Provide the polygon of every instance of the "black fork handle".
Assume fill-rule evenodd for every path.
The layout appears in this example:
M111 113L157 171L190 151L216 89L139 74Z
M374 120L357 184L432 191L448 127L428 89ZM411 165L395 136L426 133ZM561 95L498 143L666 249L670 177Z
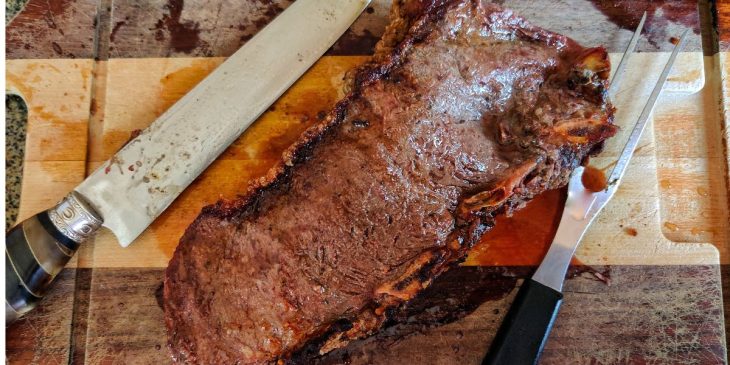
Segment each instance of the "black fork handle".
M562 293L531 279L526 279L519 290L515 299L504 319L481 365L532 365L537 363L541 354L558 313L563 297Z

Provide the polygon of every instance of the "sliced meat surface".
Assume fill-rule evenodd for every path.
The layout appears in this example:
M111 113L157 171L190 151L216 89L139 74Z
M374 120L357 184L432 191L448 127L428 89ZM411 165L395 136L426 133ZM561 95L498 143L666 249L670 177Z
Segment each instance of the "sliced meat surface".
M239 199L223 201L206 208L185 232L165 273L164 306L172 358L181 363L219 364L224 363L261 364L288 360L294 353L322 354L377 332L391 313L429 285L432 279L463 259L469 249L493 224L495 215L518 209L538 193L566 185L570 172L617 130L612 124L613 108L605 95L609 65L605 49L583 47L567 37L534 27L521 17L485 1L396 0L391 22L372 62L356 72L348 95L318 124L309 129L283 154L281 162Z

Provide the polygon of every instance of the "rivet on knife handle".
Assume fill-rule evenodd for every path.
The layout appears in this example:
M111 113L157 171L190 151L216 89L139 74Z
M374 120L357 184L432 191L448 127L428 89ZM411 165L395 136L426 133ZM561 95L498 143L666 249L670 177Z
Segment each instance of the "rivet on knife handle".
M6 235L6 325L13 322L36 306L47 290L57 274L62 270L81 244L93 236L102 224L101 217L76 193L72 192L53 208L29 218L12 228Z

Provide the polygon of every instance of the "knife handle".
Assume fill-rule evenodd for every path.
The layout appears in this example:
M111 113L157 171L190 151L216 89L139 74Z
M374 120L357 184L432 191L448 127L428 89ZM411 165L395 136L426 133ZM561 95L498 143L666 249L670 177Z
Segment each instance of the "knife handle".
M48 290L57 274L61 271L82 243L92 236L102 224L101 218L77 193L72 192L54 207L25 220L14 227L6 235L6 266L5 270L6 284L6 325L10 324L35 307Z
M557 315L563 297L562 293L531 279L527 279L520 288L514 301L503 321L486 355L481 365L533 365L537 363Z

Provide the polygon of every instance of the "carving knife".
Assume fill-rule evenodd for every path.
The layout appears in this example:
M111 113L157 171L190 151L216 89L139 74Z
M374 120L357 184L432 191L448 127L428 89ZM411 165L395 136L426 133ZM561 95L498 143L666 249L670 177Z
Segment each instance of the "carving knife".
M685 44L689 29L685 30L673 51L644 107L614 168L608 178L606 186L603 190L594 192L586 188L582 182L584 167L577 168L571 176L568 186L568 196L558 229L551 245L544 259L532 277L524 281L501 325L482 363L484 365L531 365L536 364L549 335L563 299L562 286L572 257L586 231L595 218L616 192L636 148L650 116L678 54Z
M22 222L6 233L6 324L11 323L34 307L43 296L52 282L80 245L93 236L101 226L111 229L123 247L128 246L170 205L177 196L322 55L349 28L371 0L300 0L295 2L134 139L127 144L54 207Z

